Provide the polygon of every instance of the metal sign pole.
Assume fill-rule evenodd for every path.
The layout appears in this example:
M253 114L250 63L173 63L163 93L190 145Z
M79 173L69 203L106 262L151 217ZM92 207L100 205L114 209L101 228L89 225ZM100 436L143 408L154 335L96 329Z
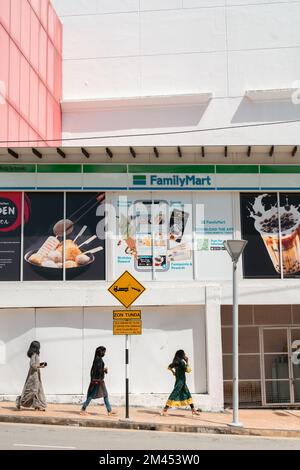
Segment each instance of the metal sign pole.
M122 316L122 312L113 312L113 334L125 334L125 396L126 414L125 419L129 419L129 337L127 336L134 334L141 334L141 311L135 311L131 316L131 304L145 291L145 287L141 284L126 270L110 287L108 290L125 308L129 308L128 312L124 311L124 316ZM139 321L132 321L133 318ZM126 318L126 313L130 314ZM134 318L136 314L138 318ZM118 319L122 319L122 321L118 321Z
M233 420L230 425L234 427L241 427L243 426L239 421L238 417L239 413L239 357L238 334L238 295L237 272L236 274L237 267L237 263L233 261L233 359Z
M126 414L125 418L128 419L129 419L129 358L128 339L128 335L125 335L125 386L126 406Z

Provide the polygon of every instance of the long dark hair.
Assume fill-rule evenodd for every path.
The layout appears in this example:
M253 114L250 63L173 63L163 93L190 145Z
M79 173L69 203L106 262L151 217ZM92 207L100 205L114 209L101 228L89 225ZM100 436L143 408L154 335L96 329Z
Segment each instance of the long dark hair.
M98 359L103 357L106 351L106 349L104 346L100 346L96 348L93 362L92 369L93 367L98 360Z
M172 367L172 369L178 367L181 361L185 359L185 354L184 350L179 350L177 351L176 352L174 358L172 362L169 366L170 370Z
M35 354L39 355L40 353L40 343L37 341L32 341L27 352L27 355L30 359L34 353Z
M91 377L93 377L96 372L99 371L99 367L101 370L103 366L102 356L103 357L106 351L106 349L104 346L100 346L96 348L93 363L91 369Z

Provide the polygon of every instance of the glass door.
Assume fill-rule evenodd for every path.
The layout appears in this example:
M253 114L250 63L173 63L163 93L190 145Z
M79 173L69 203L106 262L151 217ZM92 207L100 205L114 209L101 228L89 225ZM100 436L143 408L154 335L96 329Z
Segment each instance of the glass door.
M289 328L262 328L261 337L261 344L262 348L261 363L263 383L263 405L289 404L293 401L293 392L291 389L291 368L289 356L290 348L290 339ZM300 397L300 389L299 391L299 399Z
M292 389L294 397L294 404L300 403L300 328L290 328L290 343L291 373Z

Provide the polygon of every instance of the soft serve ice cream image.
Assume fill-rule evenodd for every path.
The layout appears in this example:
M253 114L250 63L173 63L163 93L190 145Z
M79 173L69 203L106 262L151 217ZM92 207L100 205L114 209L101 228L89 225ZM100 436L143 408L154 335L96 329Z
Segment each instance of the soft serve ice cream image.
M284 275L292 275L300 271L300 217L299 206L290 205L287 199L285 204L279 207L274 205L266 211L264 201L269 195L263 194L255 198L254 202L249 209L250 215L255 221L254 226L257 231L261 236L276 271L280 273L281 258L280 249L280 244L282 248L282 262Z

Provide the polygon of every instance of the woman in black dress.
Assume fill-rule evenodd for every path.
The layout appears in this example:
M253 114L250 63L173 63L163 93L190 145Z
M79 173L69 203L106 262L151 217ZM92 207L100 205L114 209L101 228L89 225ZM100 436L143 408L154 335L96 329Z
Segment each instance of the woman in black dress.
M91 379L87 394L87 400L82 404L81 414L86 414L86 409L92 399L103 398L107 411L108 416L116 414L117 413L113 412L111 406L109 402L108 395L104 379L105 374L107 373L107 369L102 358L103 358L106 352L106 348L103 346L101 346L96 349L94 359L91 370L90 375Z

